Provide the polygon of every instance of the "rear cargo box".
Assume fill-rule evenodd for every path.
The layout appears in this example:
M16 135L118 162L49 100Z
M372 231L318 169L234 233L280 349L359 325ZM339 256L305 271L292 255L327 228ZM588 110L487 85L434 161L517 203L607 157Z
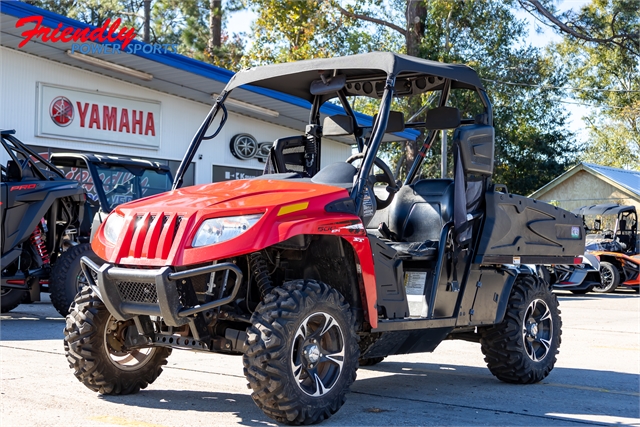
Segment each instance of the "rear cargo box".
M574 257L584 254L585 242L585 235L581 218L569 212L546 203L518 195L489 191L486 195L486 215L474 263L484 264L574 264Z

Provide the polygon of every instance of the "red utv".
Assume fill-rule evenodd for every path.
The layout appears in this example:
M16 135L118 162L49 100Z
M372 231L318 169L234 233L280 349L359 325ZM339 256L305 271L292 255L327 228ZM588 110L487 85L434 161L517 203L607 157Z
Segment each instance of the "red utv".
M554 366L560 342L561 324L557 301L548 284L523 264L571 264L584 251L584 231L579 217L553 206L509 193L505 186L493 184L494 130L491 104L475 71L463 65L444 64L391 53L369 54L265 66L242 71L232 78L195 135L175 179L173 191L116 207L99 229L92 245L101 263L82 258L90 286L77 296L65 327L65 352L76 377L90 389L103 394L132 394L156 380L173 348L242 355L245 374L257 405L276 421L292 424L313 424L331 416L342 406L359 364L373 364L388 355L433 351L444 338L479 342L490 371L504 382L535 383L546 377ZM303 133L275 141L269 157L270 173L258 178L180 188L183 174L202 142L216 137L228 117L225 102L235 88L245 85L278 91L310 102L310 120ZM424 141L404 183L399 183L378 153L384 136L407 129L424 131ZM454 179L421 179L422 162L438 132L453 129ZM350 138L359 152L344 162L321 166L322 139ZM399 108L409 108L409 96L423 102L417 121L406 121ZM364 103L379 105L371 127L353 108ZM342 104L344 114L324 117L321 110L326 102ZM206 133L217 119L217 131Z

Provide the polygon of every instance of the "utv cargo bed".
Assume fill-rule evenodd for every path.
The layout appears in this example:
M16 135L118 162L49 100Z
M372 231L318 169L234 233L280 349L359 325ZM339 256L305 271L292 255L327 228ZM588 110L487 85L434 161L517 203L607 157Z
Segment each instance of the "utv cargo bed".
M574 264L574 258L584 254L584 231L581 218L576 215L548 204L522 196L493 190L486 193L485 197L487 213L474 263L486 264Z

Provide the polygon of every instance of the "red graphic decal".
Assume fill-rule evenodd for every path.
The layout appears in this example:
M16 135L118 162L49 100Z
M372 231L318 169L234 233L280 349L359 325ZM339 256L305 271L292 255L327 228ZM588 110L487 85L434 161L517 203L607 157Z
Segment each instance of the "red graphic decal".
M27 184L25 185L20 185L11 187L10 191L27 190L31 189L35 189L37 186L37 184Z
M346 233L356 235L365 235L366 232L362 223L358 220L344 220L346 221L331 222L322 224L317 227L317 231L321 233L339 233L341 234Z
M18 47L21 48L34 38L39 39L44 42L60 42L67 43L71 41L77 42L80 41L84 43L88 41L104 43L106 41L113 43L117 41L121 41L121 48L125 49L136 36L135 29L123 26L116 35L121 23L121 18L116 19L112 24L109 18L105 20L102 26L94 29L86 28L80 29L70 26L63 29L60 22L55 30L42 25L43 17L35 15L19 19L14 26L17 28L21 27L28 23L34 23L35 25L32 29L26 30L21 34L25 39L20 42Z
M59 96L54 98L50 106L50 116L55 124L61 127L65 127L69 125L73 120L74 116L74 109L72 104L70 100L63 96Z

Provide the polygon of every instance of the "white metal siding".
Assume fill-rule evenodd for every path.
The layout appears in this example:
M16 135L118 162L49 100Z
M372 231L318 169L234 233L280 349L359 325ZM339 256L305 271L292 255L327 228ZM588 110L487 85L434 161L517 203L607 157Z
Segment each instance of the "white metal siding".
M0 129L16 129L16 136L22 141L29 144L90 152L112 153L125 156L174 160L181 159L191 139L209 110L211 106L145 88L4 47L0 47ZM162 105L162 140L160 149L148 149L34 136L36 131L36 81L93 91L160 101ZM229 140L238 133L250 133L260 142L273 141L277 138L301 134L303 129L293 130L234 113L229 113L229 119L223 131L213 140L203 142L194 160L196 164L196 183L211 182L211 165L235 166L243 168L262 169L264 165L256 160L242 161L234 158L229 149ZM351 147L340 143L324 140L322 166L344 160L351 154ZM209 131L215 130L216 122ZM199 153L204 158L198 159Z

